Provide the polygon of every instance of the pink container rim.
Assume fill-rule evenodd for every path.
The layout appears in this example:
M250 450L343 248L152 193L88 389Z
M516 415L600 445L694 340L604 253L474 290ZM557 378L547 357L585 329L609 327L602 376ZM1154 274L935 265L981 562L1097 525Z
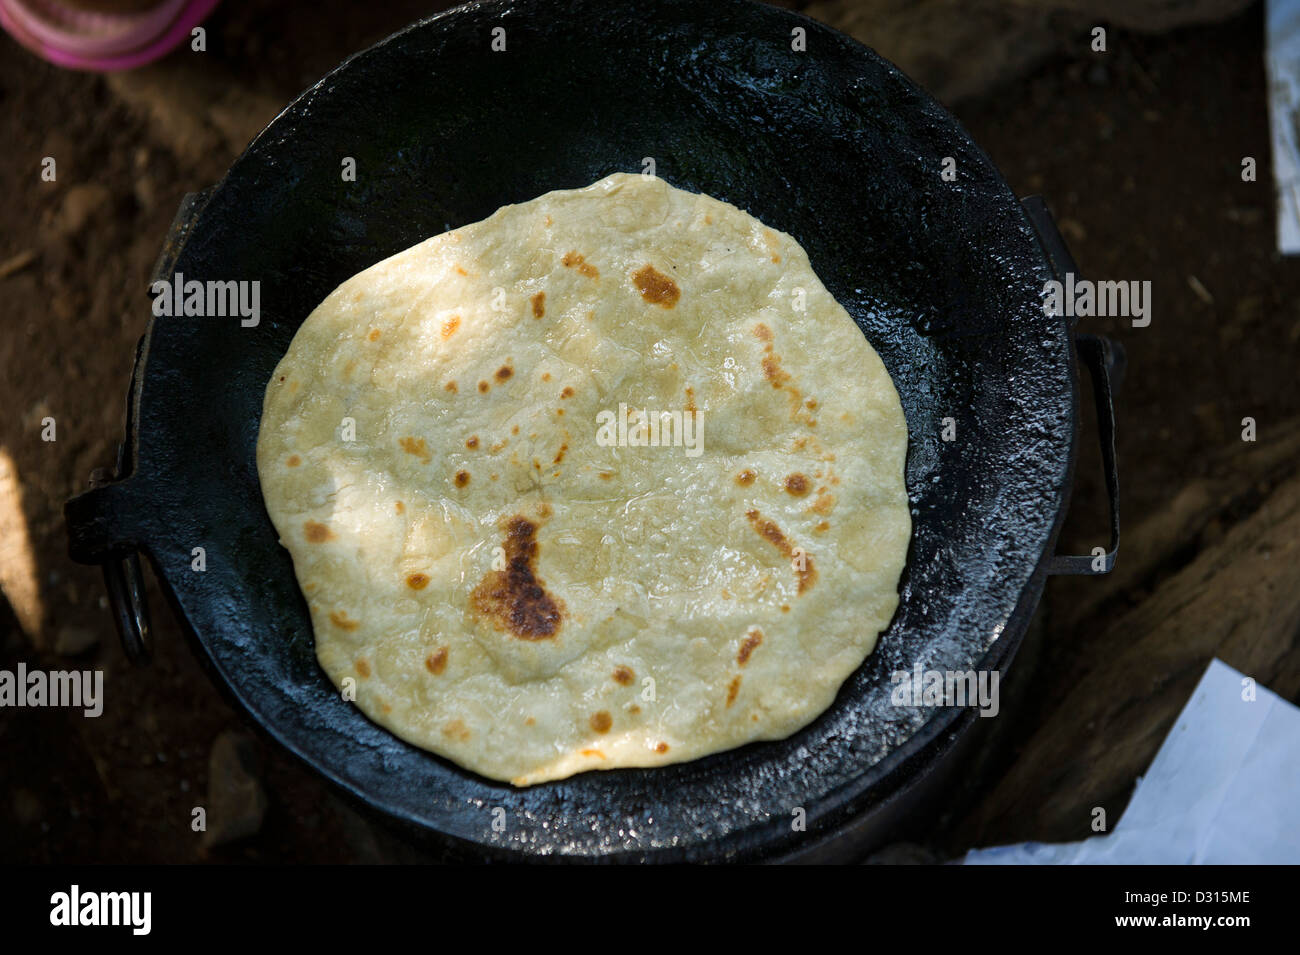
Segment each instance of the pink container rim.
M22 45L48 61L65 68L103 72L130 69L152 62L184 42L193 28L209 15L220 0L163 0L153 8L138 14L105 14L68 7L53 0L0 0L0 25Z

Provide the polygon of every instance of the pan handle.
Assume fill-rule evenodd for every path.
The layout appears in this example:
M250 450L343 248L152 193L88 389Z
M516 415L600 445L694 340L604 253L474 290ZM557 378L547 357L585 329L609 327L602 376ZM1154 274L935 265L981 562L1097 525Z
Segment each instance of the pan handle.
M106 561L102 566L115 623L124 652L131 663L139 665L148 662L152 654L152 636L147 599L145 595L143 571L138 552L133 551L117 559Z
M118 449L117 467L113 472L100 468L91 473L91 489L65 502L64 512L69 538L69 554L76 562L101 565L114 620L125 654L132 663L141 664L151 658L152 634L140 554L142 545L130 523L131 515L148 512L149 499L136 472L136 424L143 368L147 360L149 331L138 342L127 401L125 439ZM165 238L150 279L150 284L169 276L184 245L215 187L184 195Z
M1049 574L1095 575L1108 573L1113 569L1120 541L1119 492L1115 445L1115 420L1113 395L1122 379L1127 362L1122 345L1104 336L1077 333L1075 343L1080 360L1089 373L1092 383L1110 515L1110 547L1104 554L1084 555L1053 555L1046 566Z
M152 654L152 634L138 541L126 522L137 506L131 479L116 480L107 469L99 468L91 474L91 489L69 500L64 509L69 535L69 554L76 562L101 565L115 626L126 656L133 664L144 664Z
M1122 345L1103 336L1074 333L1074 350L1091 377L1110 512L1110 548L1102 554L1086 555L1051 555L1045 568L1048 574L1098 575L1108 573L1113 569L1119 545L1120 533L1118 472L1116 462L1114 396L1120 389L1126 367L1126 356ZM1042 196L1032 195L1021 199L1021 205L1038 238L1054 277L1064 283L1068 272L1077 274L1077 266ZM1073 331L1077 318L1067 318L1067 329Z

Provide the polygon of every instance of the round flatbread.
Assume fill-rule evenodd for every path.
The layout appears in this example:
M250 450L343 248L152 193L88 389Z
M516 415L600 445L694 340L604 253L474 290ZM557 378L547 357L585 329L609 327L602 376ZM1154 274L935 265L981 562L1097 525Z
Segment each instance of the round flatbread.
M911 530L904 471L908 429L889 374L858 328L818 280L798 243L733 206L641 175L615 174L582 189L552 192L406 249L342 283L304 322L268 385L257 451L264 500L310 606L318 657L326 673L365 714L400 737L485 776L527 785L588 770L668 764L795 732L829 706L843 680L861 664L892 617Z

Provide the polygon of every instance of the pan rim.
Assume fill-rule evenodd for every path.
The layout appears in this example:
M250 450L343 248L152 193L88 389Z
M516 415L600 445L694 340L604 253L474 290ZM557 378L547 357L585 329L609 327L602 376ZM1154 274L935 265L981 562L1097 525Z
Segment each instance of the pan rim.
M376 807L376 797L307 750L281 729L216 660L203 637L194 629L182 598L164 572L162 556L146 542L144 548L188 636L202 649L201 657L218 678L215 682L257 721L260 729L326 779L362 803L416 828L431 829L427 821L390 803ZM861 800L901 765L942 736L958 718L961 711L942 707L899 745L856 777L820 796L817 817L809 811L809 834L818 830L814 822L847 810L846 805ZM374 55L407 34L451 18L476 17L481 11L504 12L519 6L509 0L481 0L414 22L365 50L354 53L292 101L252 142L212 190L215 196L263 141L276 133L277 124L307 107L337 76L361 58ZM1036 604L1044 577L1044 561L1054 546L1066 513L1066 502L1072 481L1078 433L1070 436L1061 478L1054 490L1056 516L1034 566L1030 567L1019 593L1022 601L1029 595ZM797 12L767 7L752 0L727 0L738 6L758 8L787 20L797 20L842 43L849 43L904 81L919 96L943 112L995 173L997 169L952 116L900 71L869 48ZM718 837L733 846L733 855L781 845L764 837L781 820L772 819ZM661 857L666 861L685 859L685 848L649 846L575 855L568 858L607 859ZM480 854L488 852L512 859L528 855L510 842L498 845L466 839L448 830L436 830L440 839L451 841ZM998 654L1004 630L1017 613L1015 607L1002 615L980 663ZM1000 187L1015 206L1026 230L1033 229L1008 186L998 175ZM150 320L140 364L144 368L156 322ZM1042 271L1047 271L1047 259L1035 242L1036 259L1041 259ZM1069 404L1077 432L1077 393ZM203 223L201 210L195 221L196 229ZM1074 366L1072 338L1069 352ZM566 857L559 852L547 858Z

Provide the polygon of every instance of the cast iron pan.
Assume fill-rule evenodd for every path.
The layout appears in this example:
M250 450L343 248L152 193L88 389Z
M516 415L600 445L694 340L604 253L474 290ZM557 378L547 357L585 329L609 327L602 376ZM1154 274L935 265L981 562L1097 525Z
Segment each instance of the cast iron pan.
M1049 255L1003 179L955 120L890 64L843 35L789 12L740 0L539 0L472 4L417 24L349 60L299 98L259 136L218 185L183 206L159 267L162 278L261 280L261 322L245 329L236 318L154 318L141 344L128 409L128 433L117 472L66 507L74 558L103 563L130 646L140 648L139 551L146 554L213 676L271 736L371 808L432 835L449 855L470 858L752 859L795 850L896 789L901 767L951 728L960 711L891 706L890 673L900 669L962 670L1006 658L1050 571L1085 571L1089 560L1052 555L1072 476L1077 404L1073 334L1065 319L1043 314L1042 287L1065 250ZM661 769L595 772L523 790L486 780L396 739L344 702L316 663L307 608L262 502L253 455L264 388L300 323L335 286L358 271L427 237L553 189L583 186L614 171L642 172L647 156L669 183L730 201L801 242L819 275L880 353L901 395L911 437L906 475L915 525L897 615L876 650L817 721L792 737ZM1114 505L1110 400L1103 343L1090 339L1082 352L1095 376ZM192 549L205 547L207 571L191 570ZM340 176L345 156L356 159L356 182ZM956 160L956 182L940 177L945 156ZM505 28L506 51L492 51L494 27ZM955 419L957 441L940 440L947 417ZM792 50L793 29L806 30L806 51Z

